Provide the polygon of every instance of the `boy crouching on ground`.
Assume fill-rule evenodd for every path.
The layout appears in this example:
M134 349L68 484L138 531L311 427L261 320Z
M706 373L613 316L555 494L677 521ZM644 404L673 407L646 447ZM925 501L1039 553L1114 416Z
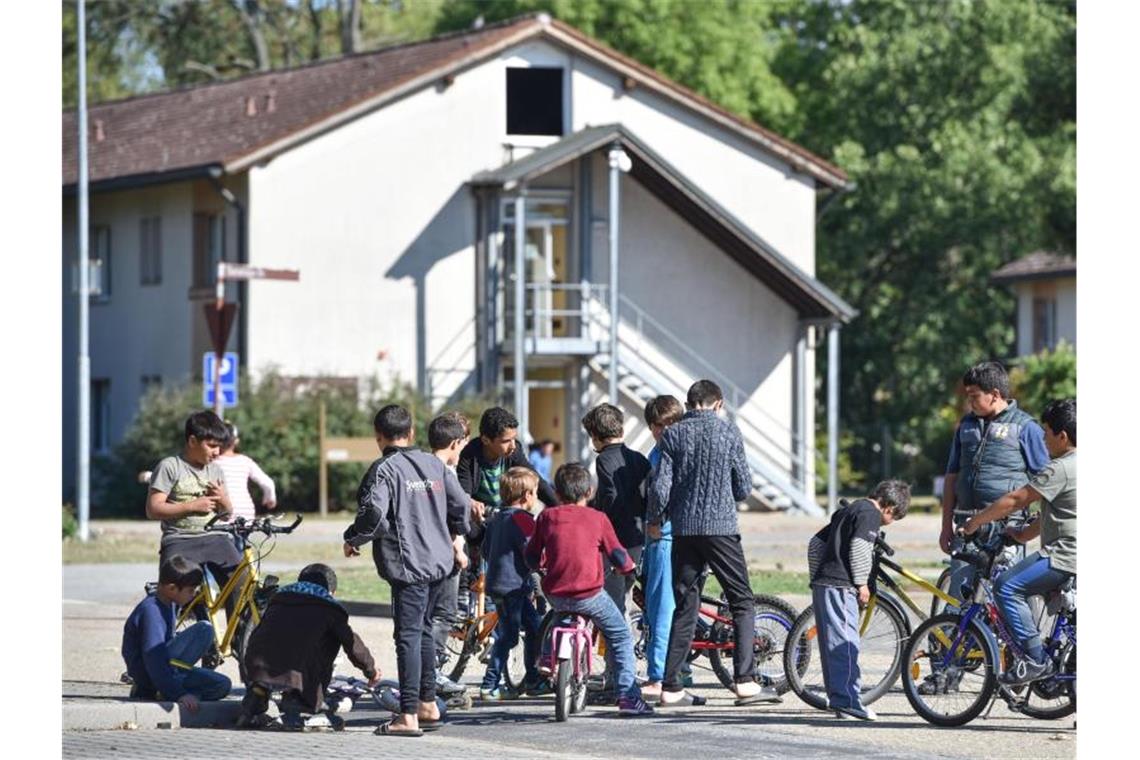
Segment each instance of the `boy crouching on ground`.
M537 503L539 477L532 469L512 466L500 479L500 492L504 507L487 524L482 546L482 555L487 563L486 590L493 600L499 615L498 629L480 691L480 699L495 701L516 696L500 688L500 679L510 651L518 644L520 630L525 630L525 648L526 676L522 691L534 694L544 693L536 667L540 631L542 620L532 601L528 570L524 556L524 550L535 529L535 520L531 513Z
M225 675L194 665L215 641L214 630L209 621L199 621L175 636L174 631L178 610L188 604L194 597L203 577L200 567L178 555L173 555L160 563L158 589L139 603L128 617L124 626L121 653L133 684L130 695L132 699L174 701L191 712L197 712L200 701L222 700L230 692L231 682Z
M888 480L878 484L869 496L845 506L835 512L829 524L814 535L809 544L808 556L814 613L816 618L821 661L829 706L839 718L852 717L869 721L877 720L875 713L862 705L858 659L860 643L859 609L867 604L870 594L868 583L873 561L873 550L880 528L906 516L910 497L909 485L896 480Z
M556 613L576 613L590 617L602 632L607 644L607 660L611 658L620 715L651 715L654 711L643 700L635 680L635 663L630 629L613 600L604 590L604 578L601 552L605 554L616 569L623 574L633 573L635 567L627 551L618 541L608 518L601 512L585 507L591 491L589 472L578 463L568 463L559 468L555 476L555 489L564 505L546 508L538 517L534 533L525 550L526 563L533 569L543 569L542 590Z
M284 691L281 706L283 727L296 730L326 728L343 729L343 719L328 712L320 713L326 690L332 678L335 658L342 647L354 666L361 670L372 687L379 683L379 672L368 649L349 625L347 612L334 597L337 581L335 572L325 564L312 564L301 570L296 583L282 587L272 598L259 625L254 630L244 657L247 676L247 690L238 726L251 727L269 725L265 715L271 691Z

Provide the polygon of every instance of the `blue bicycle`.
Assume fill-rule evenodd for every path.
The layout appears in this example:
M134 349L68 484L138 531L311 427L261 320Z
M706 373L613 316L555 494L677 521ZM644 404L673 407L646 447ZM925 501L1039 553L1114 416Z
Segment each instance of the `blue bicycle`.
M1076 619L1075 580L1050 594L1045 603L1050 617L1042 624L1044 653L1054 662L1054 673L1040 680L1017 686L1003 685L996 676L1027 655L1003 619L993 597L992 584L1008 566L1001 549L1010 542L998 527L985 526L973 537L955 537L951 555L976 567L976 581L961 590L968 604L960 614L943 614L932 617L917 628L904 650L903 687L908 700L920 717L938 726L959 726L970 722L999 697L1013 710L1040 719L1059 719L1076 711Z

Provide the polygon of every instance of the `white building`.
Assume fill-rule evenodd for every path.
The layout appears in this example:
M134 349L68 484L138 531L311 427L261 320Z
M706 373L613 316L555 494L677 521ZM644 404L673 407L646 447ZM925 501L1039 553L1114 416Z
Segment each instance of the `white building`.
M526 366L520 413L533 437L557 442L556 460L592 456L577 420L609 393L612 267L618 283L617 379L631 444L647 451L651 441L640 416L645 399L660 392L679 396L700 376L720 383L747 442L760 504L814 510L814 353L855 311L814 278L817 201L850 185L843 171L789 141L735 115L562 23L540 15L432 40L296 68L94 106L90 110L91 256L102 258L103 295L91 298L91 351L94 448L111 447L129 425L145 386L196 377L209 342L201 306L211 298L217 260L300 269L300 282L228 286L240 309L231 348L254 373L274 365L284 375L366 377L396 371L441 403L466 391L505 388L509 407L519 360ZM64 475L66 492L74 467L75 297L64 282ZM75 258L75 113L64 113L64 272ZM524 345L517 346L514 307L516 286L525 286ZM521 218L523 256L516 258L516 220Z

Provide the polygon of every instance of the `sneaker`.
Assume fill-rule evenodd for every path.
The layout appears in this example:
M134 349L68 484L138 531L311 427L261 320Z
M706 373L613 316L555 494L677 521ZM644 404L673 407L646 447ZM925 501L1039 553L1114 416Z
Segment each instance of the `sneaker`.
M660 697L659 706L664 707L693 706L704 706L707 702L707 698L695 695L687 691L667 691L663 690Z
M337 715L324 712L320 712L312 715L303 720L303 731L343 731L345 724L344 719Z
M847 721L854 720L854 718L838 710L834 710L834 714L837 719Z
M654 711L641 697L635 696L631 697L623 696L618 701L619 714L626 716L639 716L652 715Z
M1010 669L999 676L999 680L1003 685L1012 686L1025 684L1051 676L1055 672L1054 663L1050 659L1040 663L1026 659L1019 659Z
M496 686L492 688L480 688L479 696L482 701L510 701L518 698L518 696L514 691L507 687Z
M960 672L955 675L949 675L945 673L933 673L926 676L923 681L917 688L918 693L925 696L943 694L957 693L961 676Z
M281 713L279 726L282 730L289 731L303 731L305 726L305 720L301 714L297 712L290 711Z
M524 683L523 688L523 693L527 696L537 697L552 694L554 690L552 685L548 679L541 678L532 683Z
M753 681L735 684L734 693L738 696L734 703L738 706L765 703L782 703L782 698L774 688L763 686Z
M272 717L265 713L260 713L252 715L242 713L237 720L236 727L240 729L263 729L280 727L281 721L277 718Z
M466 687L448 678L437 670L436 679L436 690L438 694L446 697L466 691Z
M860 706L852 707L836 707L835 712L839 715L847 716L861 720L872 722L877 721L877 717L876 713L868 708Z

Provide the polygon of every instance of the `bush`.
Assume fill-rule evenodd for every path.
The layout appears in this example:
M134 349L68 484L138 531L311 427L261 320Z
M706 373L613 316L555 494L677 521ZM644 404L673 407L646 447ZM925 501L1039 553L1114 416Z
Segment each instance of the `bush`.
M402 403L413 412L418 446L427 446L427 427L433 413L424 398L408 385L395 380L386 390L375 379L361 387L356 382L335 378L308 380L302 383L270 372L253 385L247 376L242 378L243 395L239 406L228 411L227 419L239 427L241 438L240 450L254 459L276 483L278 510L316 510L319 500L319 410L322 400L326 408L326 436L373 437L372 418L376 410L388 403ZM201 408L200 383L153 390L141 399L138 415L110 457L93 462L93 515L142 517L145 513L145 487L136 479L140 470L152 470L161 459L181 451L183 444L183 426L187 415ZM330 509L355 508L356 491L368 465L363 463L331 464L328 468ZM474 427L483 408L491 403L479 397L469 397L449 408L471 414Z
M1024 358L1020 364L1011 371L1011 392L1021 408L1037 418L1049 402L1060 398L1076 398L1076 380L1077 366L1075 350L1065 341L1061 341L1053 351L1046 350Z
M62 538L63 540L77 536L79 527L77 518L75 514L72 504L64 504L62 507Z

